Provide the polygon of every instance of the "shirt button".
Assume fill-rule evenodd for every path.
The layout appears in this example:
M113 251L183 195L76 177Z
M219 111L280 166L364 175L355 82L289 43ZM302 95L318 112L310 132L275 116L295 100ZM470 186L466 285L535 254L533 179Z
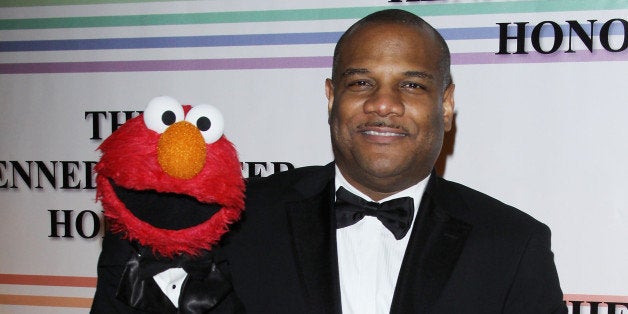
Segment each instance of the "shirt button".
M172 289L176 289L176 285L172 285Z

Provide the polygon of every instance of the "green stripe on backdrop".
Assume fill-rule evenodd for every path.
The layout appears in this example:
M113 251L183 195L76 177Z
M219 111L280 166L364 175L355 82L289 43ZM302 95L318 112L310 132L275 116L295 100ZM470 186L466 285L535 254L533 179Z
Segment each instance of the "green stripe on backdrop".
M414 12L422 16L459 15L542 12L597 10L628 9L628 0L602 1L578 0L546 0L544 1L519 1L497 2L467 3L428 3L401 6L393 5L370 7L331 8L286 10L250 11L162 14L114 16L103 16L52 18L15 19L0 20L0 30L67 28L107 27L130 26L170 25L229 23L264 22L301 21L343 19L358 19L372 12L388 7L397 7ZM107 3L117 2L114 0Z

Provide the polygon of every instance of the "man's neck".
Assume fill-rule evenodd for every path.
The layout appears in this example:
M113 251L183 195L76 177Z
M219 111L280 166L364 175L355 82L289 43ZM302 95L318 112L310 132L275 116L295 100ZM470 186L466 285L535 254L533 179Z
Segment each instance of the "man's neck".
M362 197L377 202L403 192L414 187L421 186L421 191L423 191L423 187L426 183L429 178L429 175L418 182L414 184L407 186L402 189L396 191L386 192L382 192L373 190L368 188L361 184L357 183L349 177L344 175L337 165L335 167L336 181L336 189L340 186L344 186L353 193L358 194ZM417 197L416 195L412 195L413 197Z

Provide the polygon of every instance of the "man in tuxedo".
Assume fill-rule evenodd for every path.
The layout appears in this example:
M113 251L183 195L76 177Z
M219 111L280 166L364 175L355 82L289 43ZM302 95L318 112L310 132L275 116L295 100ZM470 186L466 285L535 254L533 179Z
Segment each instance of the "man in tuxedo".
M248 182L245 216L229 234L223 246L234 288L249 313L567 313L550 247L550 230L525 213L471 189L438 177L432 170L441 149L445 132L451 130L454 111L454 86L450 74L449 48L437 31L419 17L402 10L385 10L367 16L349 28L339 40L334 53L332 78L325 81L334 162L326 166L301 168Z

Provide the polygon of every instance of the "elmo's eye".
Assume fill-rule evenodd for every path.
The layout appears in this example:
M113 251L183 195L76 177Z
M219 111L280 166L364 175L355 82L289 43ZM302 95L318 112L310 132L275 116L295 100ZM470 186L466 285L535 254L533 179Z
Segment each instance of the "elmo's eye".
M177 100L168 96L161 96L155 98L150 101L145 110L143 115L145 124L148 128L158 133L163 133L168 127L176 122L183 120L184 114L183 108Z
M201 104L193 107L188 113L185 119L186 121L191 123L199 129L206 143L210 144L217 141L223 134L224 128L224 119L220 111L216 107L205 104Z

